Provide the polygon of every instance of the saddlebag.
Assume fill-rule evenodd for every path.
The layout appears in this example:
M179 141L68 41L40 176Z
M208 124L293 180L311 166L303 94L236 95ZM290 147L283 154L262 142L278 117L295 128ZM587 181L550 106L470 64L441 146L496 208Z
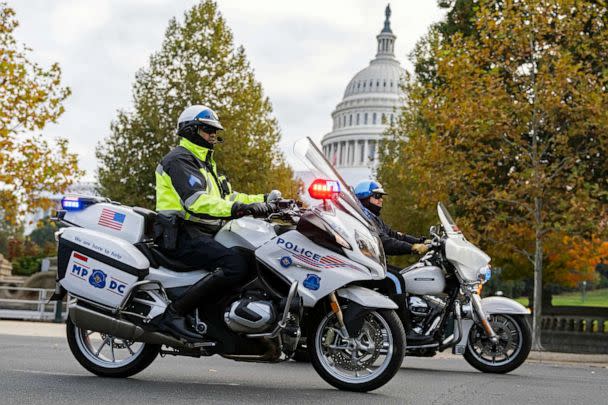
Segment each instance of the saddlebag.
M125 240L100 232L81 228L72 227L61 230L58 242L58 267L57 280L63 288L72 295L112 308L118 307L135 282L143 279L148 275L149 261L135 246Z

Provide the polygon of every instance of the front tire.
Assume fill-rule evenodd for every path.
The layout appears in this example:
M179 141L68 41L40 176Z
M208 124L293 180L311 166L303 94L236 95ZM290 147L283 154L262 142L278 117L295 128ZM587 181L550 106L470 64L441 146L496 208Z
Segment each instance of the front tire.
M531 347L531 333L529 325L524 317L504 314L491 314L489 321L499 338L499 344L492 344L487 337L483 328L476 324L471 328L464 357L471 366L485 373L508 373L519 367L528 357Z
M149 366L160 352L160 345L156 345L131 341L92 331L79 329L68 316L67 325L67 338L69 347L76 360L86 369L92 373L102 377L125 378L137 374Z
M308 353L313 366L319 375L327 382L338 389L359 392L365 392L377 389L390 381L400 368L404 358L405 334L401 322L395 312L391 310L371 310L364 315L364 321L360 331L356 335L346 339L342 336L337 318L333 312L329 312L313 324L307 337Z

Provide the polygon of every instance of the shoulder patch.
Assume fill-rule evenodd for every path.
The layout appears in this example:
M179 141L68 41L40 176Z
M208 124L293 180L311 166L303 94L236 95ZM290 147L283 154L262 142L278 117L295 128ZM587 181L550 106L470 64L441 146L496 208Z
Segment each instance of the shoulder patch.
M202 186L202 181L198 178L193 175L190 175L188 182L191 187L195 187L197 184L201 186Z

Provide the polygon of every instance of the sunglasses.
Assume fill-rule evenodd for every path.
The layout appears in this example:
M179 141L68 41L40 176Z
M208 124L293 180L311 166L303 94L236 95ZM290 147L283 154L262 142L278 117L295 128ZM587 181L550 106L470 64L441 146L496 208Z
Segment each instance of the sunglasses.
M217 128L215 128L210 125L201 125L197 128L200 130L210 135L215 135L217 132Z
M210 126L204 126L199 128L201 129L201 130L210 135L213 135L217 133L218 131L217 129Z
M372 197L376 199L383 199L384 194L383 196L383 194L375 193L371 195L373 196Z

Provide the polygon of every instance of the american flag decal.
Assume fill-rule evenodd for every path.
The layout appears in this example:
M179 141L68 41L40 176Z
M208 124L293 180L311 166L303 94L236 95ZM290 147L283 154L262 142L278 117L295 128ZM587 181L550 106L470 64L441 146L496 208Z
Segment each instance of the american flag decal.
M335 268L344 267L359 270L359 268L355 267L344 261L332 256L324 256L318 261L313 259L302 254L293 254L293 257L300 261L311 266L318 268Z
M99 225L115 230L120 231L122 228L126 215L106 208L103 208L99 219L98 224Z

